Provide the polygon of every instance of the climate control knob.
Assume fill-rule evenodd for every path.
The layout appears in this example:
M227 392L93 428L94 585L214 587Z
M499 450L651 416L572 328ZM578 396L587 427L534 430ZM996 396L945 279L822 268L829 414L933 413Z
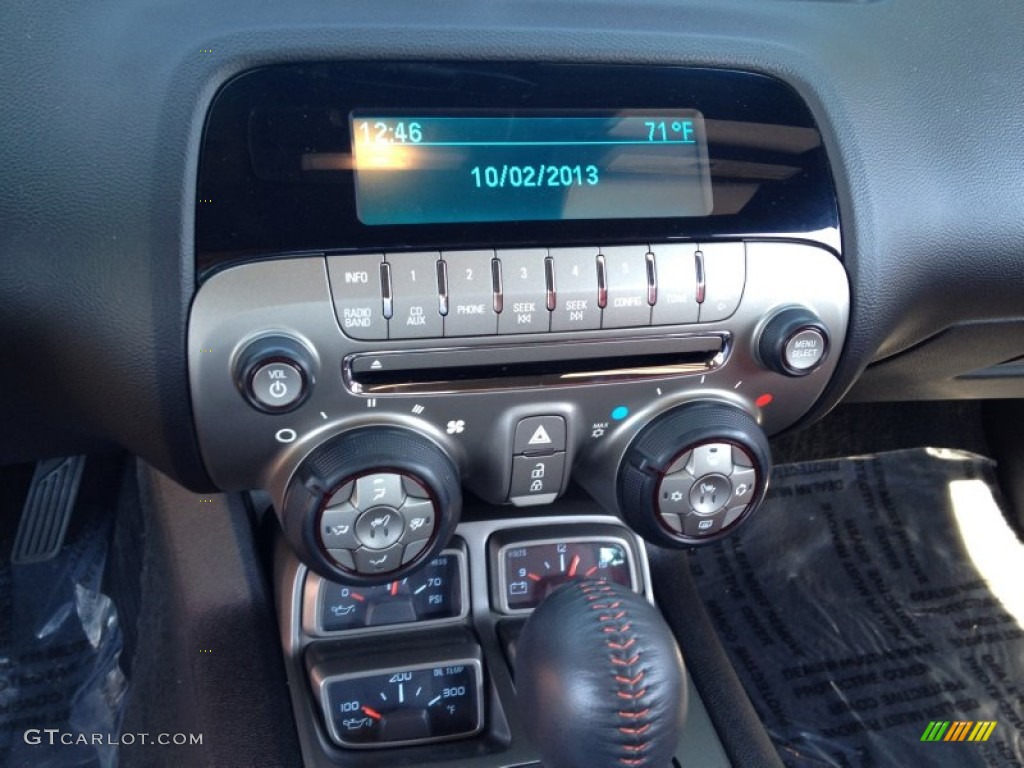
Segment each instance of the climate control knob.
M828 330L820 319L808 309L795 307L782 310L771 318L762 329L757 347L757 353L762 364L769 369L790 377L804 376L816 370L825 360L829 351Z
M681 406L660 416L640 432L628 448L618 471L618 505L626 521L645 538L656 544L680 547L716 540L748 518L764 498L770 467L770 449L764 432L751 416L734 406L708 402L698 402Z
M280 516L285 533L303 563L330 580L346 583L368 585L385 583L403 576L439 552L449 542L462 510L457 468L444 451L429 438L407 429L390 425L357 428L337 436L317 447L296 470L287 488Z

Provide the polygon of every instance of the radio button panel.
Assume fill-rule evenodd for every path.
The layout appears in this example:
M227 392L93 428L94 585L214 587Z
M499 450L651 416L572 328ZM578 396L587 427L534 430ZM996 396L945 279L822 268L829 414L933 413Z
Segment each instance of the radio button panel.
M568 248L424 250L411 255L395 253L315 256L262 260L225 269L208 278L197 291L190 318L190 385L201 452L213 482L225 490L264 488L280 503L297 467L324 442L360 427L399 426L429 439L458 467L464 486L490 503L536 504L554 500L572 479L590 483L603 503L614 502L611 471L633 436L660 413L696 399L730 403L751 415L769 436L796 423L821 395L840 357L831 353L807 376L784 375L764 364L757 351L766 324L781 312L800 307L818 317L833 350L842 349L849 309L848 283L841 261L824 247L778 240L748 240L721 244L727 265L715 265L717 243L636 243L629 250L646 283L643 299L656 324L617 329L559 330L566 292L588 303L582 311L594 314L598 256L616 252L598 245ZM300 405L286 412L268 413L253 407L240 372L256 343L287 337L304 350L301 363L310 385ZM502 312L494 313L494 297L485 309L498 316L498 334L445 337L445 329L459 301L450 265L472 264L484 270L483 299L486 303L488 264L500 260L500 282L491 270L490 286L504 290ZM669 323L674 270L685 284L683 305L695 306L697 250L702 251L707 270L705 305L719 297L729 315L721 321ZM338 308L358 300L383 315L389 285L394 308L386 339L353 339ZM522 447L515 437L520 421L551 416L564 422L564 445ZM515 316L515 302L531 303L529 327L540 317L539 332L501 335L502 322ZM400 338L409 317L423 317L428 337ZM510 284L511 266L527 268L527 281ZM537 462L545 463L542 489L532 489ZM646 304L651 275L657 279L655 305ZM438 261L448 266L447 286L438 284ZM554 312L547 310L548 279L556 301ZM443 288L448 291L448 316L441 315ZM391 282L381 281L381 265L391 269ZM610 299L616 296L613 275L609 276ZM368 284L382 294L365 298ZM715 289L717 279L729 281L725 289ZM647 270L647 253L653 254L654 268ZM548 436L561 443L553 428Z
M747 276L744 242L719 243L671 243L602 247L390 253L379 255L328 256L328 266L336 313L343 333L358 340L434 338L577 331L718 322L732 315L739 305Z

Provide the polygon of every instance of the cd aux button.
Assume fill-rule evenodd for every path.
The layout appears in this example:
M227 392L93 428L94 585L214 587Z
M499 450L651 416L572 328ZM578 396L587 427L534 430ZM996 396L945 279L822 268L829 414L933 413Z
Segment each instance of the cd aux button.
M554 278L555 308L551 316L551 331L569 331L601 329L601 310L598 303L597 264L598 248L589 248L572 248L550 249Z
M387 339L388 335L388 322L384 315L381 276L382 255L378 254L327 256L327 265L336 316L343 332L351 338L363 340Z
M440 254L436 252L386 254L385 259L390 266L393 300L393 315L389 322L390 339L400 339L441 337L443 333L443 322L439 310L438 263Z
M547 332L550 327L550 313L547 308L547 284L545 264L548 249L497 250L497 256L501 266L501 281L503 293L502 310L498 320L498 330L500 334L514 334Z
M489 250L456 252L442 252L442 258L447 266L447 283L448 311L444 321L444 336L492 335L497 333L498 316L494 311L494 290L491 263L495 253Z

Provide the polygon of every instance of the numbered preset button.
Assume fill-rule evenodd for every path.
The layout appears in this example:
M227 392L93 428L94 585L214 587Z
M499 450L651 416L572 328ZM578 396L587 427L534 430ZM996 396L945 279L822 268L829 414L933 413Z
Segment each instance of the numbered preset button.
M487 250L444 252L442 257L446 267L447 281L447 314L444 321L444 336L491 335L497 333L498 316L494 309L494 288L492 274L493 251Z
M597 248L572 248L550 249L555 307L551 315L551 331L564 331L591 330L601 328L601 310L598 304Z
M409 253L385 254L390 276L392 300L392 315L389 325L391 339L401 339L439 337L443 335L443 320L440 311L440 295L438 281L438 264L440 257L439 252L417 252Z
M550 313L547 306L546 249L499 250L496 255L499 260L502 292L502 307L498 322L499 334L537 333L548 332L550 325Z
M607 289L607 301L603 314L603 328L619 328L643 326L649 325L651 320L651 293L648 275L647 260L648 249L646 245L606 247L602 249L606 271Z

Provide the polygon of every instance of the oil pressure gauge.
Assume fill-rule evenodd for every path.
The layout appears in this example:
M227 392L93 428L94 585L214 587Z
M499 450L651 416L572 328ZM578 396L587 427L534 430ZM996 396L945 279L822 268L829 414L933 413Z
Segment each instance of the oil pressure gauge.
M454 548L445 550L414 573L383 585L361 587L330 582L314 574L308 575L304 622L307 633L312 635L355 634L365 633L383 627L425 626L458 621L467 615L468 601L465 596L466 574L466 558L463 549Z

